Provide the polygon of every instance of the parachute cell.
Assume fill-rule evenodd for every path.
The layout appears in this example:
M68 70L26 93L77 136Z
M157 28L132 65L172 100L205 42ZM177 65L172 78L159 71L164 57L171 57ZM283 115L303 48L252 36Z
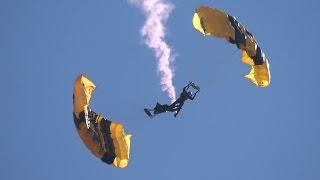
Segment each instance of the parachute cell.
M212 35L219 38L222 38L233 44L236 44L238 48L242 51L242 62L251 66L251 70L245 77L249 79L251 82L260 87L267 87L270 83L271 78L270 74L268 61L252 34L234 17L215 8L201 6L196 9L193 18L193 25L195 29L196 29L205 36Z

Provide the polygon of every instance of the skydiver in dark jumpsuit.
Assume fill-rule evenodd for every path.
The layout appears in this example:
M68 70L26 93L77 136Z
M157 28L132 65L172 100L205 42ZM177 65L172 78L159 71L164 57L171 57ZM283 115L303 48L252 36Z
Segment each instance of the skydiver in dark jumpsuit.
M194 99L196 95L200 90L201 89L192 82L191 81L188 85L183 88L183 92L181 93L179 98L174 102L170 105L164 104L163 105L157 102L157 103L154 109L144 109L144 110L148 116L153 117L158 114L163 113L168 111L170 112L174 112L174 117L176 117L182 108L182 105L183 107L185 101L189 99L192 100ZM190 91L187 90L191 87L190 86L197 90L194 94Z
M182 105L183 107L185 101L189 99L191 100L195 100L194 99L196 95L199 91L199 87L193 96L193 93L191 91L187 91L187 90L192 84L189 83L188 85L184 87L182 93L181 93L179 98L173 103L170 106L172 110L174 110L175 114L174 112L174 117L176 117L182 108Z

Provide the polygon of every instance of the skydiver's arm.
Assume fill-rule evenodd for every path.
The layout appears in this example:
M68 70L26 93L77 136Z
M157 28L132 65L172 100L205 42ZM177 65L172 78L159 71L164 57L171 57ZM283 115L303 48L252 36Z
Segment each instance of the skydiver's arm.
M184 93L186 90L189 86L190 85L188 85L184 87L183 89Z
M192 84L191 80L188 85L183 88L183 91L186 91Z
M194 99L195 97L199 91L200 90L196 91L196 92L193 97Z
M188 97L192 100L194 100L194 99L199 91L200 90L196 91L194 95L190 97Z

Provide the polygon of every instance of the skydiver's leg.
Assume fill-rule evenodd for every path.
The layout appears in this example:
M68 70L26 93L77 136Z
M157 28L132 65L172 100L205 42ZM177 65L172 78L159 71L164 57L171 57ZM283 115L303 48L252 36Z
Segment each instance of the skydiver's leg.
M112 122L104 118L100 121L100 125L99 129L102 134L103 138L104 145L103 143L103 145L106 150L106 152L102 158L101 159L102 161L108 163L106 164L111 164L113 163L116 156L115 153L115 149L112 138L111 137L110 127Z
M162 104L157 104L157 105L154 109L154 114L158 114L163 113L167 111L169 106L166 104L160 105Z
M170 105L170 108L173 110L170 112L174 111L178 110L177 109L180 105L181 104L180 99L177 99L175 102Z
M171 112L175 112L177 108L177 106L175 106L169 105L171 106L167 105L166 107L166 111Z
M174 117L176 117L179 113L181 109L179 109L174 113Z
M173 107L170 105L171 106L167 105L164 105L165 111L174 112L175 111Z
M176 117L179 113L181 110L184 103L185 102L181 102L176 111L174 114L174 117Z
M172 107L173 107L177 106L179 103L179 101L177 100L170 105Z
M157 114L161 113L163 110L163 105L162 105L158 102L157 102L155 107L153 109L145 108L144 107L144 112L150 117L152 118L153 117Z
M166 111L164 107L166 105L161 105L161 104L157 102L156 106L152 109L144 108L144 111L148 116L152 118L153 117L158 114Z
M173 110L171 111L176 111L181 105L181 103L184 103L179 99L177 100L173 103L170 105L170 108Z

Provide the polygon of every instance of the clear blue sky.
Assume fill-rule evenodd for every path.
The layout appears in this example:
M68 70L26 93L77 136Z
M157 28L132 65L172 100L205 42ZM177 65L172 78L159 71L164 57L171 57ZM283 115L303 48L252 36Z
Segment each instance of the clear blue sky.
M161 91L153 52L142 43L139 32L145 18L138 8L122 0L0 0L0 31L1 91L3 102L0 106L1 117L0 146L0 179L7 180L107 179L176 180L180 179L245 180L320 180L320 130L319 43L319 1L314 0L298 1L294 0L272 1L243 0L239 1L205 0L172 0L175 7L167 23L168 36L166 40L178 55L174 63L175 71L174 83L178 93L190 79L201 85L201 91L195 102L187 102L178 118L174 119L171 114L163 114L151 120L143 113L143 107L152 107L158 101L163 103L170 102L166 95ZM107 165L97 159L85 148L76 132L72 117L72 94L74 80L79 73L87 73L97 86L91 107L108 118L123 123L128 131L133 133L131 159L128 168L120 170ZM253 33L269 59L272 77L271 85L265 89L257 88L242 76L250 69L240 61L240 53L235 46L216 38L205 38L192 27L192 16L197 5L214 6L235 16Z

